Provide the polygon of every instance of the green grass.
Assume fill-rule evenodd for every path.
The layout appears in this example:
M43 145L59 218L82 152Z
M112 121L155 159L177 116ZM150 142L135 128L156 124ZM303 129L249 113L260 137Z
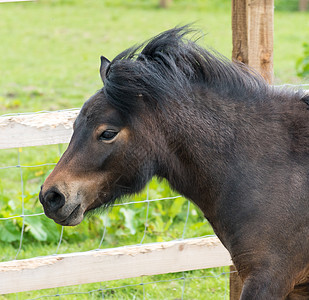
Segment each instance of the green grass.
M228 57L232 55L230 1L176 1L169 10L157 8L157 1L96 1L92 0L70 1L50 1L23 3L0 4L0 34L1 38L0 55L1 76L0 81L0 110L5 111L34 111L44 109L50 110L82 106L83 101L101 87L98 71L100 54L111 58L129 46L141 42L162 31L177 25L195 22L195 27L207 34L200 42L205 46L210 46ZM308 13L278 11L275 15L275 34L274 63L276 82L300 82L296 76L295 61L302 53L302 42L309 40L309 23Z
M154 5L135 5L133 1L129 1L130 5L123 6L114 4L104 5L102 1L82 1L78 2L56 1L50 3L46 2L40 3L12 4L2 4L1 8L0 29L0 34L3 38L0 47L0 63L3 72L0 80L2 103L2 108L10 111L52 109L78 107L92 94L101 87L98 70L99 64L99 58L101 54L111 58L126 48L143 41L160 32L177 25L197 21L196 26L209 33L206 39L208 44L223 51L222 42L230 47L223 52L228 55L231 49L230 42L226 43L230 24L227 12L222 10L215 13L206 13L198 8L186 9L177 7L171 10L160 9ZM224 36L224 39L218 39L217 36ZM206 16L207 22L202 21Z
M201 270L169 274L166 274L114 281L113 281L68 287L31 292L26 292L22 294L18 294L18 299L32 299L41 295L50 295L51 298L55 298L55 295L60 295L60 299L70 300L79 299L102 299L104 295L104 299L164 299L171 300L182 299L205 299L210 300L229 299L228 282L229 278L227 273L229 270L225 267L207 270ZM2 299L17 299L16 294L2 296Z
M230 0L175 0L169 10L158 8L158 0L108 0L104 1L88 0L43 0L39 2L0 4L0 115L12 112L51 110L80 107L84 101L102 86L98 73L100 55L104 55L110 59L126 48L143 41L165 30L175 26L195 22L194 26L207 35L199 41L204 46L213 48L230 58L232 48L231 31ZM139 243L143 235L147 206L143 204L135 204L126 207L126 211L116 208L107 215L93 217L74 228L65 228L63 241L57 253L64 253L94 249L98 247L105 224L108 231L102 247L117 247L122 245ZM142 299L144 294L145 299L180 299L182 295L183 280L140 285L141 281L146 282L161 281L182 277L182 273L178 274L163 275L48 290L0 296L0 299L26 299L40 296L81 292L82 294L61 296L61 299L94 299L103 297L98 289L109 288L104 293L106 299ZM279 10L275 14L275 23L274 66L276 83L298 83L305 82L296 76L295 62L302 54L302 43L309 40L309 12L303 12ZM21 202L24 201L26 210L34 213L43 211L37 200L38 188L53 167L22 168L23 188L20 180L21 168L0 169L0 213L21 214L22 210ZM150 204L149 223L144 243L176 239L182 236L187 209L187 203L179 199L174 201L164 201ZM18 149L0 151L0 167L19 165L18 154L22 165L31 165L56 162L66 146L45 146L24 148L21 153ZM54 234L49 241L38 241L33 237L38 226L27 224L23 243L17 258L25 258L52 254L56 252L61 229L42 215L36 220L41 220ZM227 299L226 275L213 279L189 279L185 281L184 299ZM185 238L210 234L212 230L198 210L191 204ZM12 242L0 242L0 260L5 261L15 258L19 247L19 238ZM175 195L164 182L159 184L155 179L150 186L150 198L157 198ZM228 269L202 270L184 273L186 277L214 276ZM130 214L140 221L130 224L128 220ZM142 200L147 196L145 191L135 199ZM22 226L22 218L13 220L18 226ZM127 288L116 288L124 285L135 285ZM8 211L7 202L11 205Z

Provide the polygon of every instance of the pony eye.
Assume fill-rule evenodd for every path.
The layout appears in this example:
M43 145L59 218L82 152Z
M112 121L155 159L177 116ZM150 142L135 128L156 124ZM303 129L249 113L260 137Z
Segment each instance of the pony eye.
M105 131L99 136L99 140L105 141L109 141L116 137L116 136L118 133L118 132L111 130L107 130Z

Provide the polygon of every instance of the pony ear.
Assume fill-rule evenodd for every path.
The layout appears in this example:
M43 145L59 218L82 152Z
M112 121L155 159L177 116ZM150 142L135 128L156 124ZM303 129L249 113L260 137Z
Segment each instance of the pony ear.
M106 78L106 71L110 63L110 62L106 57L102 56L101 57L100 74L102 81L104 82Z

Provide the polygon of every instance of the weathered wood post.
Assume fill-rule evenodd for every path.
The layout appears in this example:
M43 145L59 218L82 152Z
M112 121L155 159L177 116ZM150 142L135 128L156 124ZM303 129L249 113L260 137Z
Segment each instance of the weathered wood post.
M165 8L169 7L169 6L172 2L172 0L160 0L159 5L161 6L159 7Z
M302 11L306 11L308 8L309 1L307 0L299 0L299 10Z
M242 289L242 282L240 278L237 273L236 269L234 266L230 266L230 300L239 300L240 298L241 293Z
M273 36L274 0L232 0L232 17L233 51L232 55L233 59L238 60L256 69L269 83L273 83Z
M273 84L273 57L274 5L274 0L232 0L232 29L233 47L232 58L242 62L252 67L264 77L268 83ZM240 297L242 287L242 283L233 266L230 269L230 300L238 300Z

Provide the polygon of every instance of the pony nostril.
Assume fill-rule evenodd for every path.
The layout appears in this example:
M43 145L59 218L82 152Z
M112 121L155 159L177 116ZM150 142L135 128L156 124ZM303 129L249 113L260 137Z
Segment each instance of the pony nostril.
M63 194L59 192L55 191L48 191L44 197L44 200L45 204L49 205L50 209L53 210L57 210L61 208L65 203L65 198Z

